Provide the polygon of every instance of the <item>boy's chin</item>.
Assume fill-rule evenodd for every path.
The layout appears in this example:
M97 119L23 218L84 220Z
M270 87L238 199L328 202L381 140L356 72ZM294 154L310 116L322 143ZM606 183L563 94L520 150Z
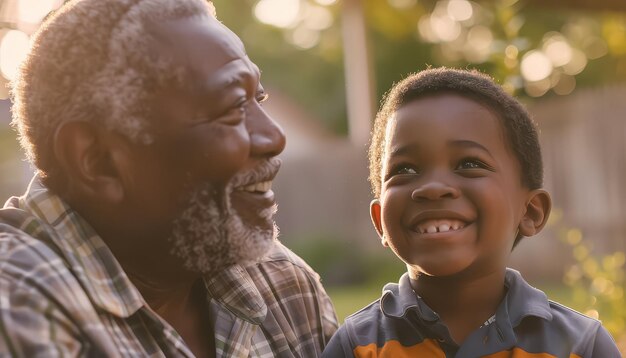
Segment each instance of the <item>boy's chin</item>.
M462 276L469 271L468 269L472 262L468 260L467 261L447 262L435 262L411 263L407 263L408 272L411 279L417 279L421 276L425 276L435 278L453 278L457 276Z

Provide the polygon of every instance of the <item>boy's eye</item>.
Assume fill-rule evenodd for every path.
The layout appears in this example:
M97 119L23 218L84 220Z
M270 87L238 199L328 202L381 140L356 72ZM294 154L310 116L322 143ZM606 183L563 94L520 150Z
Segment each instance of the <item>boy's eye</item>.
M415 169L406 167L402 167L404 168L401 168L395 173L400 174L417 174L417 172Z
M418 169L410 165L405 164L401 164L394 167L392 167L390 171L388 176L389 178L396 175L411 175L418 174Z
M490 169L488 165L477 159L471 158L466 158L462 160L461 160L458 165L456 169L458 170L469 169Z

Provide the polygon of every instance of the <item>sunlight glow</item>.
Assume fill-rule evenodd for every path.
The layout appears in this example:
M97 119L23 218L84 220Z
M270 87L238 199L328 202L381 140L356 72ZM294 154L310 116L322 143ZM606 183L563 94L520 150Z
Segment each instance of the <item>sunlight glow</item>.
M412 7L417 4L417 0L388 0L388 3L393 7L397 9L407 9Z
M319 31L313 30L304 26L300 26L293 30L293 31L288 39L292 44L299 48L304 50L309 49L314 47L318 44L320 39L320 35Z
M17 12L19 20L28 23L35 24L39 24L46 15L60 6L62 2L61 0L20 0L16 2L18 3Z
M553 88L553 90L556 94L561 95L567 95L571 93L572 93L576 86L576 81L574 77L575 76L570 76L565 74L561 74L559 81Z
M595 36L590 36L584 40L583 47L585 53L589 59L597 59L604 56L608 54L608 48L606 42L602 38Z
M333 17L331 12L327 9L323 7L312 5L308 6L304 12L304 17L303 22L306 27L312 30L324 30L330 27L333 23Z
M493 41L493 35L490 29L484 26L479 25L471 28L468 32L466 41L463 47L464 49L464 55L467 60L473 63L481 63L487 60L491 52L491 48Z
M430 16L426 15L421 17L420 18L418 22L418 32L421 38L426 41L429 42L433 43L438 42L438 40L432 29L431 25L430 24Z
M473 15L473 10L472 6L470 2L466 0L450 0L448 3L447 10L448 14L454 19L458 21L465 21L470 19Z
M541 51L537 50L532 50L525 54L521 62L521 68L520 68L522 76L528 81L540 81L547 78L551 74L553 70L552 63L548 57Z
M564 39L559 36L548 39L544 42L543 49L545 53L555 67L563 66L571 61L572 57L572 49L568 42Z
M293 26L298 18L301 8L300 0L260 0L254 8L254 13L258 20L263 23L282 28L287 28Z
M527 94L533 97L540 97L544 95L551 87L551 81L547 78L539 81L533 82L525 82L524 87Z
M581 51L577 49L572 49L572 56L570 62L569 62L563 66L563 70L566 74L573 75L578 74L584 70L588 62L586 55Z
M336 3L336 0L315 0L319 5L326 6L332 5Z
M19 65L25 57L29 49L29 36L23 32L16 30L11 30L5 33L5 34L0 42L0 72L6 79L13 80L17 73Z
M470 46L475 47L482 50L488 50L491 46L493 42L493 35L491 31L488 27L479 25L480 26L475 26L470 29L467 36L467 40Z
M443 41L447 42L455 40L459 36L461 32L461 28L460 24L450 17L446 15L442 16L437 15L433 13L430 18L430 24L432 31L438 39L439 41Z

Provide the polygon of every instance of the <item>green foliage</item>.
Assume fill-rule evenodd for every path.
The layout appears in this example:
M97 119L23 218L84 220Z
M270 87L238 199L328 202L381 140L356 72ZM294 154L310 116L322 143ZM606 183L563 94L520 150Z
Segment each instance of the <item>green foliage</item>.
M316 234L308 237L300 238L289 243L289 247L300 256L313 268L319 273L325 285L329 287L340 286L360 285L365 284L369 286L374 285L382 285L387 282L396 281L406 270L404 264L389 250L383 248L375 249L365 247L356 240L348 240L324 234Z
M557 229L561 240L571 248L574 261L565 274L564 281L572 290L572 299L577 307L581 307L584 313L590 316L601 320L603 324L616 340L623 354L626 353L626 306L625 302L626 280L624 269L626 262L626 255L622 250L603 255L594 254L592 242L584 239L583 234L579 229L567 227L563 224L559 224ZM558 210L555 216L557 222L560 222Z

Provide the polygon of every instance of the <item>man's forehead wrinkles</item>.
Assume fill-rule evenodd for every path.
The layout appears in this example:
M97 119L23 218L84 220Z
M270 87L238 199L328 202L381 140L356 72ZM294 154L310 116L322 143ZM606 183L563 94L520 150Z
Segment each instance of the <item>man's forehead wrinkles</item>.
M239 86L243 86L246 79L252 77L258 77L258 72L254 71L254 68L250 66L248 59L238 58L227 62L207 78L203 83L206 90L213 92L218 92L225 89Z

